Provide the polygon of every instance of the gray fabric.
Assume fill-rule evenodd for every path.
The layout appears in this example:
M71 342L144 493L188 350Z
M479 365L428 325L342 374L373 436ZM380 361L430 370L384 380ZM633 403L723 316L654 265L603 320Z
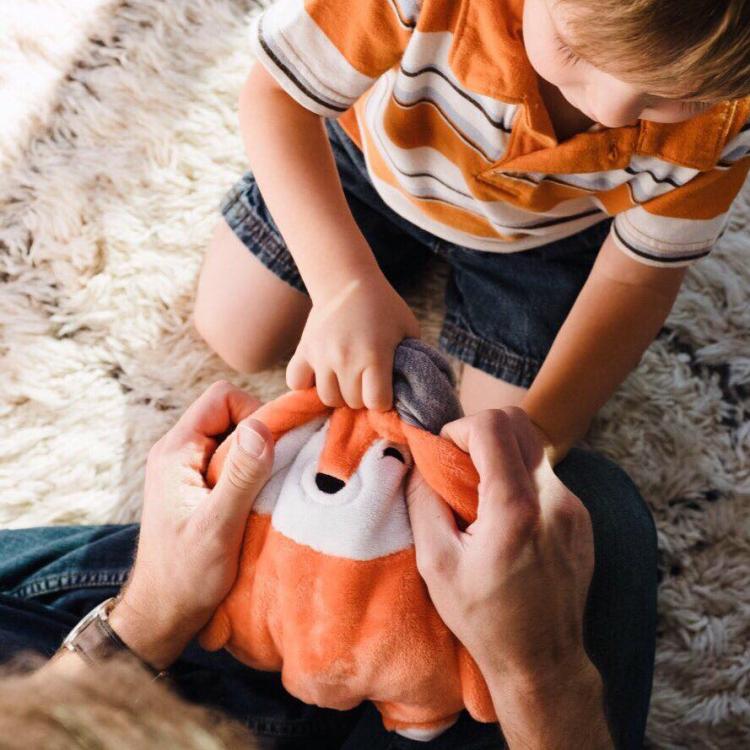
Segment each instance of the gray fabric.
M420 427L434 434L438 434L443 425L461 417L463 413L455 389L455 379L449 364L439 352L419 339L407 338L400 343L395 352L393 372L394 406L402 419L409 423Z

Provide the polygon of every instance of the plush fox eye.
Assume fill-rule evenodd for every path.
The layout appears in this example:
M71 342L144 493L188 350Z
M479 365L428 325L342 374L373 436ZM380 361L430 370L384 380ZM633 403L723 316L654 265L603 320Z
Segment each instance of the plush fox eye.
M406 463L403 455L397 448L390 446L385 448L383 452L383 456L385 457L389 456L394 458L403 463Z

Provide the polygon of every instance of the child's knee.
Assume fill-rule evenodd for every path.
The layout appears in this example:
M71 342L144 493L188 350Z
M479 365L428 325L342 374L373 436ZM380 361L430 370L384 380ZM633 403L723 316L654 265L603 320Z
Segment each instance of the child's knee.
M244 337L236 335L235 327L229 319L223 317L219 311L213 310L207 305L196 305L193 317L193 323L197 332L206 343L225 363L238 372L249 374L261 372L273 367L277 362L277 356L260 340L249 340Z

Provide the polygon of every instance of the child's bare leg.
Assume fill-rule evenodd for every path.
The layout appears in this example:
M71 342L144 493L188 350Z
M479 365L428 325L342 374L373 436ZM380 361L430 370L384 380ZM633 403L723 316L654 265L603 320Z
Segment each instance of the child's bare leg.
M282 358L291 354L298 342L311 306L309 298L277 277L252 255L222 219L217 227L206 255L200 275L194 314L195 326L200 334L214 351L230 366L241 372L257 372L273 366Z
M460 400L466 416L487 409L519 405L527 389L507 383L473 367L464 364L459 391Z

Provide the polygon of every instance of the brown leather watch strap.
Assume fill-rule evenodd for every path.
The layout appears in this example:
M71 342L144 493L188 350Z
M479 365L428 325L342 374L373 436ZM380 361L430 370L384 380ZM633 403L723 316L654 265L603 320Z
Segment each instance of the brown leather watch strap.
M96 616L79 632L73 644L75 650L92 663L105 659L119 652L131 653L126 645L113 630L108 622Z
M117 598L112 598L103 602L97 607L86 615L70 633L63 643L63 648L75 653L92 665L119 653L129 654L136 659L157 678L166 676L166 672L159 672L138 657L117 634L108 622L108 615L117 602Z

